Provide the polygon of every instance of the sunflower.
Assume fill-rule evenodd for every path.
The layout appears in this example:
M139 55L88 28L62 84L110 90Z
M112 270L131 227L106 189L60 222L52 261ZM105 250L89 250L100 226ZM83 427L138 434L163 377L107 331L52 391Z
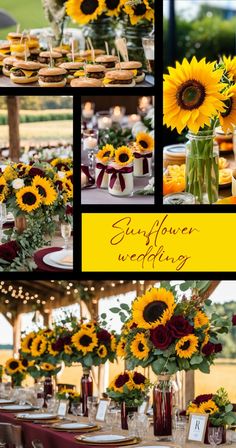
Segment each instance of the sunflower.
M56 356L60 353L58 351L54 350L53 351L52 344L50 343L48 343L48 350L49 354L51 354L52 356Z
M102 345L100 345L97 351L98 356L101 358L105 358L107 355L108 354L107 349L103 343Z
M65 345L64 348L64 350L65 354L70 355L73 353L72 349L69 345Z
M207 414L213 414L220 411L218 407L213 400L209 400L206 402L204 402L200 404L198 412L200 413Z
M220 113L219 117L221 126L225 133L231 132L234 130L236 123L236 85L234 84L233 86L229 87L225 93L226 97L225 101L226 109L225 111Z
M66 3L66 11L69 16L76 22L80 24L86 24L92 21L97 19L98 15L100 15L104 12L105 8L105 0L68 0Z
M126 0L105 0L106 14L108 16L118 16Z
M19 360L21 361L21 364L22 370L27 371L27 369L34 366L35 362L36 361L28 361L26 358L24 359Z
M118 357L122 357L121 358L125 357L126 353L125 348L126 344L126 340L125 339L121 337L120 341L118 342L116 352Z
M1 176L0 179L0 202L3 202L4 201L6 197L8 192L8 188L6 180L4 176Z
M202 348L209 342L210 338L209 334L207 333L209 332L206 332L204 340L203 340L201 348Z
M11 181L17 178L18 177L17 173L13 168L11 165L8 165L5 169L3 173L4 178L8 181Z
M147 358L150 351L150 349L148 345L148 342L144 334L142 333L138 333L133 339L131 343L130 344L130 351L132 352L133 356L140 360L144 360Z
M85 323L81 325L81 329L84 329L89 330L93 332L95 332L95 325L93 321L92 321Z
M40 369L46 371L51 371L55 369L55 366L50 363L45 363L47 362L40 364Z
M38 335L33 341L31 347L31 354L33 357L37 357L40 356L45 353L45 352L47 348L47 341L45 337L43 336Z
M37 209L38 209L41 204L41 197L36 187L28 186L21 188L16 194L16 200L17 204L21 210L25 211L30 213L31 212Z
M118 374L111 382L109 386L109 389L113 390L113 391L122 393L123 391L124 386L128 387L129 390L131 390L132 386L132 380L130 372L126 371L122 374Z
M143 0L137 4L131 5L128 4L130 3L126 1L124 8L125 13L129 15L131 24L136 25L140 20L144 20L145 19L151 21L155 20L154 19L154 12L153 8L150 7L148 0Z
M47 205L51 205L56 201L57 197L57 193L55 189L53 188L52 184L49 180L44 178L37 175L36 175L33 180L32 185L34 187L37 189L40 196L43 204Z
M123 332L127 334L131 331L129 330L133 330L132 329L137 327L137 325L134 321L133 319L129 319L124 325L123 328Z
M50 163L53 167L58 169L60 171L68 171L69 169L69 167L72 163L72 159L70 158L54 158ZM52 172L53 174L53 171Z
M180 134L186 126L193 132L196 133L205 125L210 125L210 119L219 112L223 112L225 107L223 101L225 99L224 95L220 93L223 85L220 81L223 74L223 69L214 70L215 62L211 63L206 63L205 57L199 62L194 56L189 63L186 58L183 60L182 65L176 62L176 68L169 68L169 74L164 75L164 124L172 129L176 128Z
M191 358L194 353L198 351L198 339L195 335L191 334L188 335L183 337L177 342L175 347L177 354L180 358Z
M115 335L111 335L111 351L114 352L117 350L117 341Z
M136 138L136 142L139 146L140 149L144 152L149 152L153 151L154 147L154 139L149 134L142 132L141 132L137 134Z
M9 358L5 365L6 374L7 373L8 375L12 375L19 372L22 372L22 366L21 361L14 358Z
M113 145L107 144L104 146L103 146L101 150L100 149L96 155L96 158L102 162L105 163L107 162L113 157L115 149L114 149Z
M164 288L153 288L148 291L142 296L138 298L133 302L132 309L132 317L139 327L147 329L155 328L159 325L164 325L171 317L174 311L175 305L175 301L173 293L170 291L168 291Z
M31 346L33 341L35 337L35 333L33 332L31 332L23 338L21 342L21 351L24 353L31 353Z
M97 337L95 333L89 330L83 329L82 329L75 333L72 337L72 342L78 351L82 351L84 356L85 355L90 352L92 352L94 348L98 345L98 341Z
M66 179L63 182L63 189L65 190L66 194L66 198L67 202L70 198L73 198L73 185L71 181L72 180Z
M195 329L200 328L204 326L210 327L209 326L209 319L207 315L203 312L201 311L197 311L197 313L194 318L194 327Z
M233 57L233 59L230 55L228 58L225 56L223 56L223 62L225 70L227 76L230 80L235 81L236 79L236 57Z
M187 415L191 413L199 413L199 409L198 405L191 402L187 408L186 413Z
M122 146L118 148L117 149L115 152L115 161L118 165L123 166L125 166L129 164L133 161L133 157L131 149L126 146Z

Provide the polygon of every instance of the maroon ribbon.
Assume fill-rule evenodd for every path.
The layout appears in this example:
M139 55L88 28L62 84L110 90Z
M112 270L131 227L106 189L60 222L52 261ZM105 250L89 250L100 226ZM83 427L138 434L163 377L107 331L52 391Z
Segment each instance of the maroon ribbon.
M90 186L94 184L95 183L95 179L90 175L88 166L84 165L81 165L81 171L85 174L88 179L89 183Z
M109 187L112 189L118 176L119 176L119 180L121 188L122 193L123 192L125 188L125 180L123 176L124 173L129 173L133 172L133 166L131 167L125 167L118 170L113 167L108 167L107 169L107 173L112 175L110 179Z
M138 159L143 158L143 174L147 174L149 171L148 165L148 161L147 158L151 158L152 157L152 153L143 154L136 152L133 153L133 154L137 160Z
M104 165L101 163L97 163L96 165L96 169L97 168L101 170L98 176L96 181L97 185L98 188L102 187L101 186L104 174L106 172L107 166L108 165Z

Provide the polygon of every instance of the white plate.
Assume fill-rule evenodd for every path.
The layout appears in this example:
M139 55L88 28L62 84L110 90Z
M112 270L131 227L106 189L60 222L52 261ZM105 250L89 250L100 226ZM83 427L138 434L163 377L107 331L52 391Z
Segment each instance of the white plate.
M73 269L73 265L60 265L54 262L50 259L50 255L52 254L49 253L47 254L43 257L43 262L48 265L54 267L62 269L69 270Z
M0 405L8 405L9 403L9 405L14 403L14 400L2 399L0 399Z
M5 405L7 406L2 406L1 409L4 410L15 412L22 411L28 411L33 409L33 407L29 405Z
M87 442L103 443L120 442L128 441L133 439L133 437L124 436L120 435L114 435L110 434L112 435L102 435L88 436L84 436L80 439Z
M86 429L95 427L93 426L95 425L90 424L71 422L73 423L69 423L55 424L54 427L62 429Z
M38 420L53 419L57 417L57 415L48 413L26 413L22 414L19 414L18 417L19 418L33 420Z
M55 263L59 265L66 266L71 266L72 268L73 262L73 251L71 250L60 250L62 251L58 251L52 252L50 254L50 260ZM64 256L65 258L67 256L72 256L72 263L68 264L69 263L64 263L60 260L63 260Z

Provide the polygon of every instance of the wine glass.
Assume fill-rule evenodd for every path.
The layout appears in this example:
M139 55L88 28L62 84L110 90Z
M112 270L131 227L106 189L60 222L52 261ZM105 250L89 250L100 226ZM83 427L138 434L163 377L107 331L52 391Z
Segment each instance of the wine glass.
M220 427L211 427L209 428L208 429L208 439L210 443L211 446L215 447L220 444L221 444L223 436L223 429Z
M62 222L61 225L61 234L65 242L64 246L62 247L66 250L70 248L69 247L68 242L71 235L71 224L66 222Z
M6 209L6 204L2 203L0 203L0 242L1 244L3 233L2 228L4 223L6 222L6 218L7 214Z

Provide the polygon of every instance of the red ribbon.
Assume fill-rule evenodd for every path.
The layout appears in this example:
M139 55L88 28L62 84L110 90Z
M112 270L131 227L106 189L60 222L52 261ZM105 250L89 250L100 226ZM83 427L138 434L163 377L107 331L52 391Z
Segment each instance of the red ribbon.
M98 176L96 181L98 189L99 187L100 189L102 182L103 178L107 168L107 165L103 165L102 163L97 163L96 165L96 169L97 168L101 170Z
M124 173L129 173L133 172L133 166L131 167L126 167L119 169L118 170L113 167L108 167L107 169L107 173L112 175L110 179L109 187L112 189L116 181L118 175L121 188L122 193L123 192L125 188L125 180L123 176Z
M94 184L95 183L95 179L90 175L88 166L84 165L81 165L81 171L85 174L88 179L89 183L90 186Z
M147 174L149 171L148 162L147 158L151 158L152 157L152 153L143 154L136 152L133 153L133 154L137 160L138 159L143 158L143 174Z

